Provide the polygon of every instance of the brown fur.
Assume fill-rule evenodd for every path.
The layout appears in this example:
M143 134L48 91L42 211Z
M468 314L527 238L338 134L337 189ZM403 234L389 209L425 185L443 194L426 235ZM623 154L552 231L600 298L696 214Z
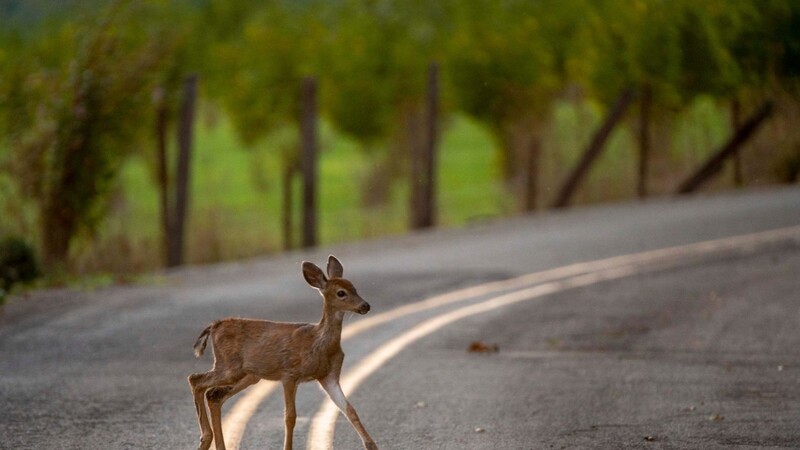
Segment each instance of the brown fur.
M285 434L284 450L291 450L293 429L296 417L294 399L298 383L317 380L345 414L360 436L366 449L378 449L364 428L355 410L345 398L339 385L339 378L344 356L340 344L343 318L346 311L364 314L369 311L369 304L360 297L351 282L342 278L343 269L340 262L332 255L328 259L327 276L316 266L307 262L303 262L303 274L308 283L319 290L323 297L323 314L319 323L290 323L238 318L230 318L216 321L203 330L194 346L196 356L201 357L210 337L213 347L214 365L211 371L189 375L189 382L193 392L201 433L200 450L207 450L214 440L217 450L225 449L221 426L221 407L223 402L243 389L262 379L282 382L285 396Z
M198 338L193 347L196 358L198 358L202 356L206 347L207 343L208 337L212 328L215 325L213 324L205 328Z

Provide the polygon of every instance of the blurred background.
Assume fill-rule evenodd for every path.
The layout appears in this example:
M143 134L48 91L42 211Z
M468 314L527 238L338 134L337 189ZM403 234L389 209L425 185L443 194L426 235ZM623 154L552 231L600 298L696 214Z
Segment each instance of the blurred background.
M308 245L322 245L405 232L422 226L453 227L551 208L676 194L718 152L739 137L704 192L797 182L800 171L800 1L792 0L440 0L139 0L0 0L0 238L5 237L0 259L33 253L44 272L64 277L109 276L116 279L169 266L246 258Z

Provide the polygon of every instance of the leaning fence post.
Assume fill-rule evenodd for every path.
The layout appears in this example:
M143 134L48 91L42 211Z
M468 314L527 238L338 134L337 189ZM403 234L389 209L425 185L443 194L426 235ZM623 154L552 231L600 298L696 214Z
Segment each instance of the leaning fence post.
M628 106L634 98L634 89L626 89L619 98L607 116L601 127L597 131L577 164L567 178L559 192L553 205L554 208L567 207L571 199L579 184L588 172L592 164L602 151L607 140L615 126L623 116Z
M766 119L772 114L773 108L772 103L768 101L763 104L760 109L744 123L724 146L707 160L698 170L679 185L676 194L686 194L694 191L720 171L723 165L724 160L734 154L739 148L743 144L747 141Z

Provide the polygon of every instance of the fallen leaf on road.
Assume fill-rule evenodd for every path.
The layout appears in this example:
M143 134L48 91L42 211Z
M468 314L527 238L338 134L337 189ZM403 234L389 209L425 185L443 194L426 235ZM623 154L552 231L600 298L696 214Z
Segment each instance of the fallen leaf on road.
M656 441L656 438L653 436L649 435L644 437L644 440L648 442L652 442Z
M426 402L422 401L419 401L415 404L415 408L421 409L422 408L426 408L427 406Z
M709 420L712 421L721 421L725 419L725 417L721 415L717 414L713 414L709 416Z
M485 432L485 429L480 427L476 427L474 431L477 433L481 433Z
M469 346L467 351L471 353L495 353L499 351L499 348L497 344L489 344L479 341L473 341Z

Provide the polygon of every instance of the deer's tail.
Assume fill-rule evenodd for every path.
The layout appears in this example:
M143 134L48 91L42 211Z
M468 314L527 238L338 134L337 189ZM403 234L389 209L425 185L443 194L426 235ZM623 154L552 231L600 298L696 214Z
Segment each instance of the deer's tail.
M207 345L208 338L211 333L212 329L215 324L211 324L202 331L198 338L193 347L196 358L200 358L202 356L205 349Z

